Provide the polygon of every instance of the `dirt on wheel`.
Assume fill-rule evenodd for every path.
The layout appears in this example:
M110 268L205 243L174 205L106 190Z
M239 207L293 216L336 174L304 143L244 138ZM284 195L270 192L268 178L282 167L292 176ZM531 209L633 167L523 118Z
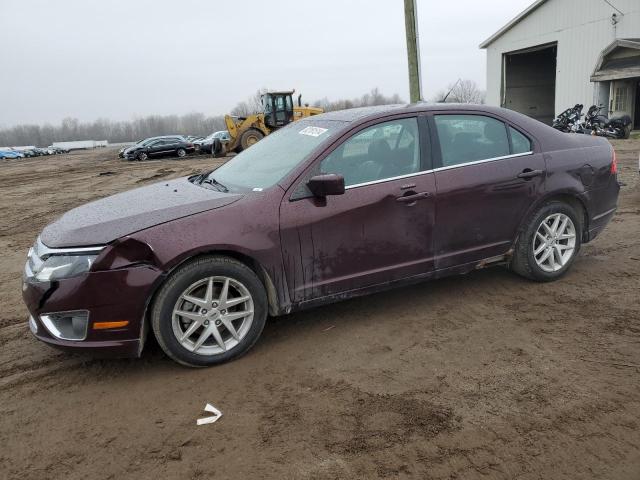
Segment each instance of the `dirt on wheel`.
M210 369L189 370L170 361L153 342L137 360L106 360L58 352L35 340L28 330L21 294L21 276L27 250L43 227L65 211L87 201L152 182L207 170L225 160L197 157L141 162L118 161L113 149L1 162L0 170L0 386L0 478L31 479L211 478L338 479L352 478L509 479L639 479L640 473L640 187L638 180L639 140L616 141L622 187L617 215L599 238L583 247L570 272L561 281L545 284L530 282L499 267L401 289L269 320L262 337L251 352L234 362ZM224 413L215 424L196 426L208 402Z

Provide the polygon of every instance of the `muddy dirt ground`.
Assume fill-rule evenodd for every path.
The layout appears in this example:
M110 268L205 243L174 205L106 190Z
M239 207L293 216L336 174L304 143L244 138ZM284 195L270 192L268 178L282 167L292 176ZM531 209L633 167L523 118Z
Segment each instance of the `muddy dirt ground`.
M0 417L0 478L41 479L275 478L279 479L406 478L461 479L639 479L640 475L640 189L638 182L639 140L616 142L623 188L617 215L601 237L584 247L569 275L553 284L534 284L499 268L397 290L271 320L255 348L240 360L215 368L194 371L174 364L153 343L138 360L101 360L61 353L36 341L28 331L21 295L21 274L27 250L43 226L75 205L126 189L209 168L213 163L209 157L130 163L117 160L113 149L0 163ZM222 410L224 417L213 425L195 426L207 401Z

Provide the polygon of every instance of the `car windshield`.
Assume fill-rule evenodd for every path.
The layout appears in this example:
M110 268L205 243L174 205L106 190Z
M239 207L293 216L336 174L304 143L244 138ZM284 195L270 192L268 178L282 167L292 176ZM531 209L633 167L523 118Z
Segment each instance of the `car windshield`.
M252 189L261 189L273 186L304 160L317 147L331 138L344 126L346 122L331 120L302 120L294 123L271 134L227 162L207 177L229 188Z

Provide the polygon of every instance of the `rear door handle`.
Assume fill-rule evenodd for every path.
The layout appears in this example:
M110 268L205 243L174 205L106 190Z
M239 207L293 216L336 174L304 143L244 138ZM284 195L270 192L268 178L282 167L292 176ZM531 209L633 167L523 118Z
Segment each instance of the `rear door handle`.
M408 204L417 202L417 201L425 199L430 197L432 193L428 192L420 192L422 193L418 193L397 197L396 199L398 202Z
M517 175L517 178L528 180L538 176L542 176L545 172L542 170L532 170L527 168Z

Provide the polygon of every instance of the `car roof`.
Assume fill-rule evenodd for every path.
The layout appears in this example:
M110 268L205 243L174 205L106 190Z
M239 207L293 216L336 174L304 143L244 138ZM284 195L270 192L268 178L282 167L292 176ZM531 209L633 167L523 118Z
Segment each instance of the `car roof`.
M339 121L345 122L352 126L394 114L430 112L447 112L463 114L468 113L487 113L496 115L523 128L535 136L554 136L558 138L558 131L530 117L512 110L480 104L436 103L419 102L411 104L397 104L363 107L334 111L308 117L302 120Z
M507 115L510 110L481 104L438 103L419 102L411 104L396 104L361 107L343 110L332 111L310 117L325 120L335 120L349 122L370 118L376 118L388 113L404 113L436 111L482 111L497 114L501 116Z

